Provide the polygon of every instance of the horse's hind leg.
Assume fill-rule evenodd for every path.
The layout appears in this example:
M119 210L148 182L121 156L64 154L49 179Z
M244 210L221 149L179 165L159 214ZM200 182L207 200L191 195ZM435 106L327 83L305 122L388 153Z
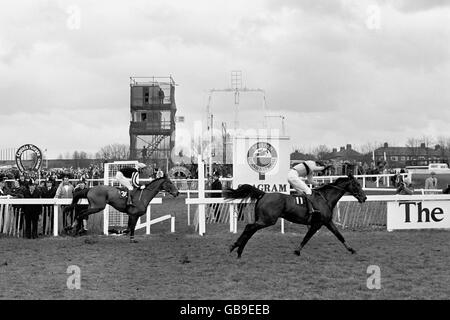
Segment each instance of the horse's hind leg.
M237 252L238 256L236 257L240 258L244 249L245 246L248 241L253 235L255 232L259 230L268 226L257 222L258 223L251 224L247 224L243 232L236 242L230 247L230 252L232 252L237 246L238 250Z
M324 225L341 241L347 250L353 254L357 252L352 248L347 245L344 238L335 225L332 221L329 222Z
M130 234L130 243L137 243L137 242L134 238L135 226L136 228L137 221L139 217L135 215L129 215L128 223L128 227Z
M295 254L299 256L301 251L306 244L311 238L321 227L321 223L315 223L317 224L312 224L310 228L309 228L300 245L298 249L294 251Z
M84 220L82 219L87 219L89 215L102 211L105 208L89 208L79 213L75 220L79 219Z

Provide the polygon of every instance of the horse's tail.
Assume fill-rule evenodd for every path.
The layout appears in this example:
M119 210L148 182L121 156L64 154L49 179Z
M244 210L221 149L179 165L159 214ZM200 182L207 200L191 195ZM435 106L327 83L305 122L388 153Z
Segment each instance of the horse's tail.
M260 190L257 188L251 185L247 184L242 184L244 185L240 185L237 189L233 189L229 188L223 191L224 198L227 199L243 199L248 198L260 200L258 199L262 198L265 194L265 192Z
M77 204L80 199L87 198L87 195L90 189L91 188L85 188L83 189L78 191L73 194L73 196L72 203L68 206L64 208L64 213L66 213L72 210Z

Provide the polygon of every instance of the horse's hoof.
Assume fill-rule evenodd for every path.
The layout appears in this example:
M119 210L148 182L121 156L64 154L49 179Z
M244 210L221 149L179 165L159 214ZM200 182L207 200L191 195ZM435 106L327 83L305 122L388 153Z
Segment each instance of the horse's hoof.
M298 256L300 256L300 250L295 250L294 253Z
M133 239L134 240L130 240L130 243L138 243L138 241Z
M231 254L236 247L235 245L230 245L229 247L229 251Z
M349 247L349 252L352 254L356 254L356 251L354 249L350 248Z

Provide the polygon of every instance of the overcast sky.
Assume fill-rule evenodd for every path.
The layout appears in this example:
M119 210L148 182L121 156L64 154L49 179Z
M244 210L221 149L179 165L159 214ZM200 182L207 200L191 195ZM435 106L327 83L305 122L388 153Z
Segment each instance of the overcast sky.
M76 150L96 153L100 147L112 143L129 143L129 76L172 76L179 85L176 89L177 114L186 117L185 128L191 128L195 120L204 119L209 89L230 87L230 70L242 70L244 86L265 89L268 113L286 116L286 127L293 145L305 148L321 144L337 147L350 143L355 146L371 142L387 142L403 146L408 137L450 135L450 0L344 1L317 0L213 1L40 1L11 1L0 10L0 148L17 147L25 143L33 143L47 151L50 158ZM262 123L261 96L257 94L241 95L239 119L241 125L256 128ZM233 95L218 94L213 97L212 108L218 127L223 120L232 126ZM270 126L279 127L281 122L271 119Z

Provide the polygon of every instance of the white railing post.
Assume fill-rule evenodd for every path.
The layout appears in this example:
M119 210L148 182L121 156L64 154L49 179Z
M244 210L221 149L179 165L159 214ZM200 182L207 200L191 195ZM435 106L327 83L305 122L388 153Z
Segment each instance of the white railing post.
M103 211L103 233L104 235L108 235L109 234L108 230L109 226L109 205L106 205ZM105 186L109 185L109 173L110 163L105 163L104 166L104 173L103 182Z
M190 226L190 204L187 204L187 212L188 226ZM188 188L187 193L187 197L189 200L190 196L190 191Z
M171 233L174 233L175 231L175 217L172 216L170 220L171 220Z
M237 233L237 214L235 211L235 205L232 203L230 203L229 208L229 228L231 233Z
M55 202L53 213L53 236L58 236L59 226L59 207Z
M109 205L106 205L106 206L103 212L103 233L104 235L108 235L109 219Z
M205 191L204 170L204 164L201 155L198 155L197 160L198 158L198 198L202 200L206 199L205 198ZM198 213L199 235L203 236L206 230L205 204L199 204L198 209Z
M284 234L285 232L284 220L285 219L281 218L281 233Z
M150 235L151 233L150 229L151 223L151 205L148 205L146 213L146 235Z
M238 218L238 214L239 212L234 211L233 216L233 233L237 233L237 228Z

